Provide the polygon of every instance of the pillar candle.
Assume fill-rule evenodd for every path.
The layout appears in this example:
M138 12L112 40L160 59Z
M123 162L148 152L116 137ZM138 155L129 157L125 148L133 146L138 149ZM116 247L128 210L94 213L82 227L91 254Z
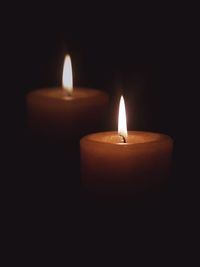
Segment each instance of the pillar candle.
M171 162L173 143L172 139L166 135L158 133L135 131L131 131L127 132L126 125L125 109L124 105L121 105L121 112L119 112L118 132L103 132L91 134L84 137L80 140L81 157L82 184L84 188L96 194L132 194L143 191L147 189L154 188L161 185L166 180L169 175ZM120 104L123 104L123 99L122 97Z
M41 134L48 135L68 136L74 137L95 129L100 122L103 115L105 113L108 102L108 95L102 91L94 89L82 88L73 88L72 79L72 70L70 57L66 55L63 71L63 88L46 88L34 90L27 95L28 126L34 131Z

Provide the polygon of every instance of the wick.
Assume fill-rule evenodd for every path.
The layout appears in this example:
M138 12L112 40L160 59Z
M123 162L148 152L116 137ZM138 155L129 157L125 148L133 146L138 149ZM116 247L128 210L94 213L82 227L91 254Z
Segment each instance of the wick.
M69 97L72 97L72 92L68 91L65 91L65 95Z
M66 98L72 98L73 94L72 92L66 91L64 88L62 92L65 99Z
M124 136L122 135L120 135L123 141L123 143L127 143L127 142Z

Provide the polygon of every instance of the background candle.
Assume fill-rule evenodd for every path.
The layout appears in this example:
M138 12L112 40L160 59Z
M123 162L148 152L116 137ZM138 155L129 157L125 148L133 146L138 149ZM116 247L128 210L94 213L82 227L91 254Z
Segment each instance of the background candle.
M72 79L72 70L70 57L67 54L63 70L63 88L53 88L39 89L29 93L27 97L28 124L31 129L36 132L47 136L51 135L71 137L78 137L82 134L98 128L98 124L101 125L101 117L105 114L108 101L108 95L101 91L93 89L81 88L73 88Z
M101 120L102 116L105 112L106 107L108 102L108 98L107 94L98 90L87 89L83 88L75 88L74 91L73 96L64 96L62 88L49 88L47 89L42 89L34 91L28 94L27 98L28 118L28 124L30 128L38 132L49 135L49 134L62 135L72 135L72 136L81 134L96 128Z
M121 98L120 105L118 128L118 132L106 132L91 134L81 139L80 145L81 149L81 159L82 181L84 188L92 192L103 194L109 193L118 194L125 194L127 195L156 188L163 184L163 183L169 175L173 144L172 139L168 136L157 133L129 131L127 136L125 110L123 98ZM121 122L124 118L125 123Z

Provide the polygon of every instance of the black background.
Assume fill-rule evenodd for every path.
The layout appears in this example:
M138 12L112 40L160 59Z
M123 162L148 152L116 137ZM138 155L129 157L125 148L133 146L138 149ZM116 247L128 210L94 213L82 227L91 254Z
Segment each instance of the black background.
M2 90L7 93L5 97L0 99L3 109L2 131L5 135L5 147L6 171L1 180L6 181L4 204L5 209L8 214L8 224L13 235L28 243L32 240L38 247L41 239L44 243L57 233L60 245L67 227L74 244L70 247L75 247L76 255L79 255L77 243L82 247L88 241L93 244L101 244L113 247L116 238L122 242L128 243L130 236L135 236L138 241L142 235L146 243L148 238L151 243L164 244L163 239L173 247L175 235L179 242L185 219L195 207L196 199L195 187L192 172L193 158L190 154L190 145L186 140L194 138L190 130L194 119L192 113L193 99L196 88L190 85L193 75L192 65L188 60L192 55L191 38L188 34L187 16L182 16L182 12L175 7L141 6L132 3L130 7L122 3L104 6L95 2L89 5L77 3L60 6L56 3L45 5L11 6L3 21L5 26L3 33L1 54L3 67L5 71L5 84ZM160 208L150 210L121 208L114 211L95 208L83 208L80 204L78 189L73 191L69 199L64 195L58 198L58 191L53 198L51 192L47 192L40 188L39 181L43 174L37 174L28 167L33 166L29 161L37 160L32 156L27 148L26 123L26 114L25 97L28 92L40 87L60 85L64 57L66 53L71 53L74 76L74 85L103 89L110 94L110 111L105 121L105 130L116 130L119 99L122 92L125 98L128 117L128 130L138 130L153 131L169 134L174 140L173 174L170 183L170 187ZM108 236L112 240L110 246L106 243ZM144 249L141 243L140 251ZM50 190L54 186L50 183Z

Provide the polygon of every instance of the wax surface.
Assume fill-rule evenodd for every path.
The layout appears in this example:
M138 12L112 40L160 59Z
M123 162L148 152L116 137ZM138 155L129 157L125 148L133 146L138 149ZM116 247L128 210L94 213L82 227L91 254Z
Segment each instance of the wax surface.
M83 88L74 88L73 94L72 96L68 96L65 90L61 88L48 88L44 89L39 89L32 92L27 95L28 124L30 128L38 132L41 132L47 135L51 133L61 135L69 135L73 136L81 134L91 130L95 130L96 125L100 122L105 113L108 102L108 95L105 93L99 90Z
M118 136L118 132L105 132L89 135L81 139L81 157L82 179L83 186L92 190L101 191L121 190L128 191L140 190L144 188L153 187L159 185L168 177L170 170L173 142L170 137L162 134L155 133L128 131L128 143L123 143L122 138Z
M129 131L129 134L126 142L123 141L122 137L119 136L117 132L107 132L101 133L91 134L87 137L85 139L92 142L99 142L105 144L112 144L117 146L120 145L126 146L130 147L131 145L142 144L146 143L157 142L162 141L162 139L166 139L166 137L167 136L158 134L147 132L139 132Z
M75 88L73 91L73 92L72 96L69 96L66 91L62 88L46 88L42 89L39 89L30 93L30 95L37 97L38 96L47 97L47 98L63 100L64 101L68 101L68 103L73 102L82 101L82 103L87 103L88 99L92 100L93 98L93 102L91 102L91 106L92 104L93 106L94 100L97 100L96 96L97 97L104 95L106 95L105 94L95 89L79 88ZM97 103L100 103L100 101L97 101Z

